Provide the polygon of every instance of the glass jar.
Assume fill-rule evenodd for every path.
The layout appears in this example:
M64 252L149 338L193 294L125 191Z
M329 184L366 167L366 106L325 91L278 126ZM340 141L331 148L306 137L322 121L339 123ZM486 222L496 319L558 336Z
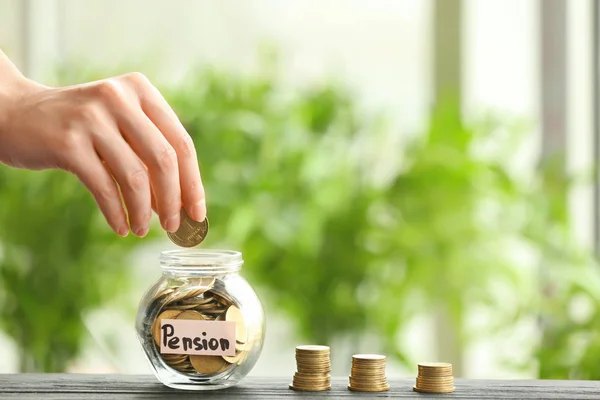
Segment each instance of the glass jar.
M162 275L141 300L136 319L136 332L157 379L167 386L180 389L197 390L220 389L235 385L250 372L259 357L263 344L265 328L263 308L253 289L239 273L243 262L241 252L222 250L183 249L162 252L160 258Z

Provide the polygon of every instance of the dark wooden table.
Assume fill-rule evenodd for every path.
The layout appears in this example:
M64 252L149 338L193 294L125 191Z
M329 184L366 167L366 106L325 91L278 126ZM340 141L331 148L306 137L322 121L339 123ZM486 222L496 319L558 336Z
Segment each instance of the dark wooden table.
M331 391L322 392L296 392L288 388L290 378L246 378L238 386L219 391L199 392L182 391L170 389L159 383L153 376L125 375L32 374L2 374L0 378L0 399L81 399L85 400L106 399L210 399L214 398L227 399L292 399L297 398L310 399L318 397L341 398L374 398L378 397L423 399L441 397L459 399L600 399L600 381L480 380L456 379L456 392L445 395L436 395L420 394L412 391L413 379L390 380L391 391L379 393L358 393L347 390L347 379L339 378L333 379Z

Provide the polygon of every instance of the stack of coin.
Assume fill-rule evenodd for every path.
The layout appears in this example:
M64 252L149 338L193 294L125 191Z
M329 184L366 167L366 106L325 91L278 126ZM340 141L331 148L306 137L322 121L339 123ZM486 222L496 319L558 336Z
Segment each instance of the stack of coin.
M387 381L386 374L386 356L374 354L357 354L352 357L351 375L349 377L349 384L348 389L353 391L374 392L387 391L390 387Z
M248 337L247 329L242 313L234 301L226 296L221 282L212 278L192 278L176 283L159 291L154 297L149 307L148 315L157 317L146 322L147 341L155 346L157 355L171 368L183 373L197 375L212 375L222 373L242 364L251 349L252 344ZM173 354L160 354L160 348L161 332L160 328L162 319L176 319L218 321L232 321L236 323L236 354L232 356L220 356Z
M455 390L454 383L454 379L452 373L452 365L448 363L420 363L418 366L418 375L416 378L416 384L413 388L416 392L433 393L450 393Z
M289 387L294 390L307 391L322 391L331 389L331 379L330 374L331 370L330 349L328 346L313 345L304 345L296 347L296 355L297 371L294 375L293 382Z

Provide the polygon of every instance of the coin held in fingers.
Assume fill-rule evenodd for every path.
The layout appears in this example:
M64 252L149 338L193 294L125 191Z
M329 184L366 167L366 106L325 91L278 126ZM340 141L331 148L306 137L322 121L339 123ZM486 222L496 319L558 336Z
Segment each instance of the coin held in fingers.
M208 232L209 226L208 218L205 218L202 222L198 222L191 219L183 208L181 210L181 220L179 228L174 232L167 232L169 239L175 244L181 247L194 247L201 243L206 237Z

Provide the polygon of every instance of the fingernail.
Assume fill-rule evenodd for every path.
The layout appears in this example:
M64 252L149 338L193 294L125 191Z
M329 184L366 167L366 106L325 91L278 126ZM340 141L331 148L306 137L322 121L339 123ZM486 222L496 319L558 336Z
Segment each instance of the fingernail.
M201 222L206 218L206 204L205 199L203 199L195 204L192 208L191 210L192 214L192 218L196 221Z
M128 236L129 232L129 228L127 226L123 226L119 228L118 228L117 232L121 237L125 237Z
M149 227L145 226L147 227L137 228L134 232L137 236L141 238L145 237L149 230Z
M178 230L180 223L180 215L178 212L177 214L167 219L163 225L164 229L170 232L174 232Z

